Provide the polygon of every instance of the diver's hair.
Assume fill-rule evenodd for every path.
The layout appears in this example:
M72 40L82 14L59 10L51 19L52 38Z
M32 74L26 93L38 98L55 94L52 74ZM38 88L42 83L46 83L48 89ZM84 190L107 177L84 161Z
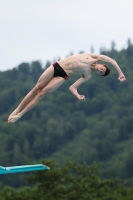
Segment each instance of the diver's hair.
M110 74L110 69L106 66L108 65L103 64L103 65L106 69L106 70L104 75L101 76L106 76Z

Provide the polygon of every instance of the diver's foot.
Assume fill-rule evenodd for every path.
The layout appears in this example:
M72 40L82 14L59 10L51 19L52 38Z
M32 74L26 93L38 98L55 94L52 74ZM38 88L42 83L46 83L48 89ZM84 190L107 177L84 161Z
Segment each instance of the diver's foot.
M18 112L16 108L10 115L9 117L18 115L19 111Z
M8 123L12 123L16 122L20 117L21 119L21 115L19 114L16 115L12 116L14 115L9 116L8 121Z

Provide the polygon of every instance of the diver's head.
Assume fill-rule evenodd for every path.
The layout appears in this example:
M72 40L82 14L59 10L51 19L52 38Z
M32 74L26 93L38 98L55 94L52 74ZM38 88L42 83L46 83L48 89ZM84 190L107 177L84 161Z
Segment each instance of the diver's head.
M98 64L96 63L92 65L92 67L96 72L98 74L102 76L106 76L109 75L110 71L110 69L106 66L108 65L102 64Z

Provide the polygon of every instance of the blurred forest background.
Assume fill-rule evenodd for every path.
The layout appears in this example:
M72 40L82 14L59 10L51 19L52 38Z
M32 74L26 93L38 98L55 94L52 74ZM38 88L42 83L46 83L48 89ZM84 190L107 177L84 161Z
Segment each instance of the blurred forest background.
M111 74L107 77L101 77L94 73L92 79L81 86L78 90L80 94L86 95L86 101L79 101L70 93L68 88L73 82L79 78L78 76L73 76L69 79L55 92L46 97L33 109L27 113L18 121L14 124L8 124L7 119L9 115L16 107L24 97L33 87L41 74L53 61L47 61L44 67L38 60L31 63L21 63L18 67L0 73L0 165L5 166L23 165L35 163L39 163L41 159L55 159L58 166L64 164L68 159L72 160L75 164L84 164L90 165L95 161L100 164L100 177L105 178L118 177L123 180L127 180L129 184L133 182L133 46L129 38L127 44L127 48L120 51L115 50L115 43L112 42L110 50L101 49L101 54L104 54L116 60L125 75L127 80L124 82L118 82L118 75L114 68L110 64ZM0 183L2 188L7 185L17 188L24 186L28 184L21 174L12 174L10 175L0 175Z

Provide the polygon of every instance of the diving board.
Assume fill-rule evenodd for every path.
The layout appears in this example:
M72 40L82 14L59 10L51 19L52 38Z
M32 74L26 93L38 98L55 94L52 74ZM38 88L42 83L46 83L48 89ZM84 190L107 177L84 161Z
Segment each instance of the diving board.
M50 167L46 166L42 164L36 164L34 165L28 165L16 166L6 167L0 166L0 174L8 174L12 173L27 172L33 171L44 170L50 170Z

